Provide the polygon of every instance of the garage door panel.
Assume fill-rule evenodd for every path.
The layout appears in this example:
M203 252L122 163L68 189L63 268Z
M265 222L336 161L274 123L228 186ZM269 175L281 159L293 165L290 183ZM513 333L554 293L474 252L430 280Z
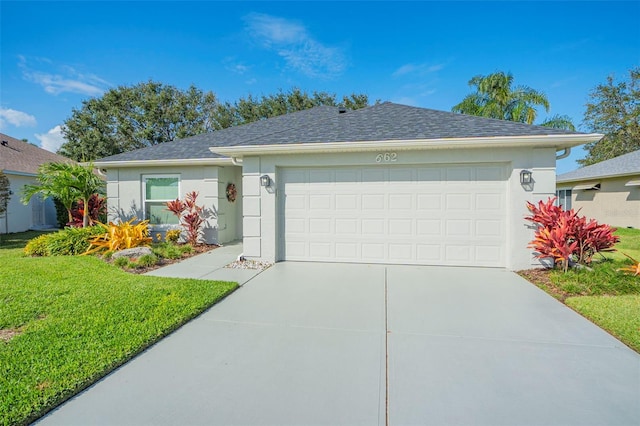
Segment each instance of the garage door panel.
M411 167L395 166L312 169L283 169L279 178L283 185L282 219L283 258L289 260L305 260L382 263L504 266L506 231L506 174L504 165L484 165L480 166Z

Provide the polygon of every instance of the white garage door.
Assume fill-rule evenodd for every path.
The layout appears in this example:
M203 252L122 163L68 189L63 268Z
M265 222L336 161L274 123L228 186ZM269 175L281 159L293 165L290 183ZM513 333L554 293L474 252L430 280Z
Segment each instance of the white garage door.
M288 169L282 169L280 176L284 193L281 209L281 244L282 256L285 260L470 266L504 266L506 246L506 166L498 164L483 164L471 166L397 166Z

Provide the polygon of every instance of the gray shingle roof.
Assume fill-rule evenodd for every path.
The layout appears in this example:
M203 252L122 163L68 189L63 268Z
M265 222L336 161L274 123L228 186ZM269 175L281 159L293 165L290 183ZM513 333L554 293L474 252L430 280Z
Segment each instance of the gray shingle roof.
M112 156L101 159L100 162L119 161L219 158L219 155L211 153L209 147L222 146L258 146L262 145L336 142L409 140L512 136L558 135L577 134L574 132L513 122L452 113L385 102L380 104L357 110L340 113L337 107L322 106L273 118L179 140Z
M53 153L31 144L9 136L0 132L1 141L7 141L6 146L4 143L0 144L0 170L8 170L23 173L36 174L40 165L49 162L72 162L72 160L57 154Z
M585 167L557 176L557 182L566 182L593 179L624 175L640 174L640 150L639 150Z

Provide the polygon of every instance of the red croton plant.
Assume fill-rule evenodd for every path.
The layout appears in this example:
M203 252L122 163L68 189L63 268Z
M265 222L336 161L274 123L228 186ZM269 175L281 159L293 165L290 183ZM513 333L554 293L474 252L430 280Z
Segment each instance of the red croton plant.
M98 194L93 194L89 199L89 226L93 226L100 220L100 216L106 214L107 210L106 199ZM78 227L83 227L84 203L80 198L73 206L69 213L72 220L66 224L67 226Z
M546 202L540 201L537 205L527 202L527 207L531 215L524 218L538 225L534 240L529 243L528 247L534 249L537 258L553 258L555 263L562 267L566 273L570 264L575 263L586 265L590 264L594 255L599 252L612 250L613 245L619 241L619 237L612 234L616 229L604 224L600 224L592 219L588 220L583 216L579 216L573 209L566 211L555 205L555 196Z
M196 205L196 200L199 192L194 191L187 194L184 200L177 199L166 203L167 209L179 218L180 222L187 234L187 240L191 245L196 245L201 233L201 228L204 223L204 219L202 213L205 207Z

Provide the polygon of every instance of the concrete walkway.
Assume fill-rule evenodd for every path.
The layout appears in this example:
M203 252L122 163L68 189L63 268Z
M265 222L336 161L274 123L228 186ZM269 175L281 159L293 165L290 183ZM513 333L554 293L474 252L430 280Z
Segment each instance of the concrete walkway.
M310 425L412 425L637 425L640 418L640 356L588 321L511 272L496 269L327 264L283 262L259 274L231 296L41 420L42 425Z
M226 244L213 250L161 268L148 272L146 275L181 278L192 278L209 280L230 281L237 282L242 285L260 273L260 270L252 269L241 269L225 268L225 266L235 261L242 253L242 242L240 241Z

